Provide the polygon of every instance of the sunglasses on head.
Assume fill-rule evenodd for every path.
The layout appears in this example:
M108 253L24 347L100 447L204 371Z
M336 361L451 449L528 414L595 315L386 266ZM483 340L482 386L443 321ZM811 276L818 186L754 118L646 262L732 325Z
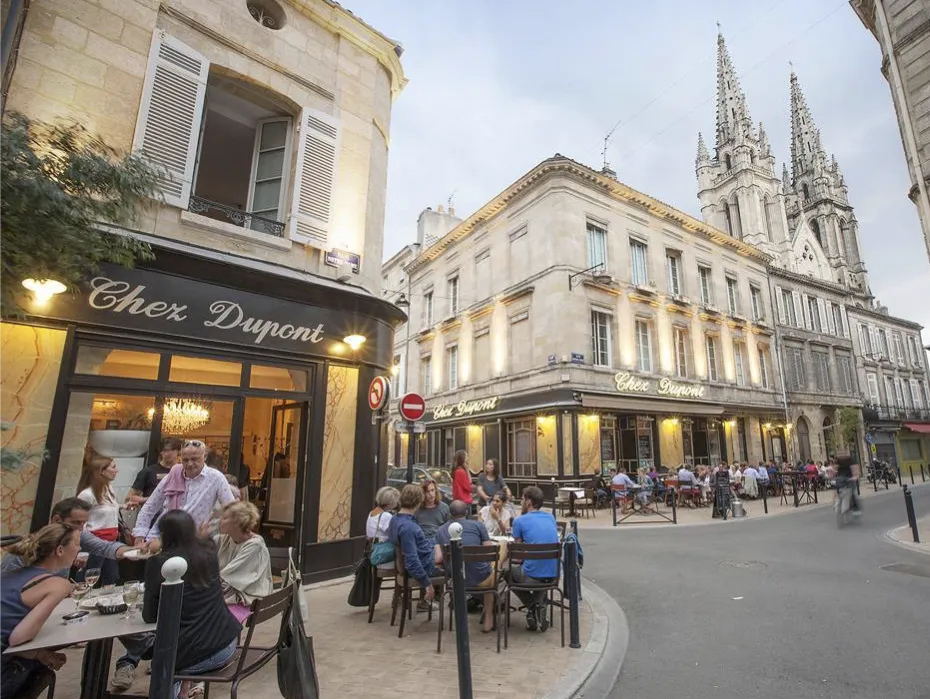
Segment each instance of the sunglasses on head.
M202 441L198 440L189 440L184 443L184 447L191 447L191 446L199 448L205 448L206 444Z

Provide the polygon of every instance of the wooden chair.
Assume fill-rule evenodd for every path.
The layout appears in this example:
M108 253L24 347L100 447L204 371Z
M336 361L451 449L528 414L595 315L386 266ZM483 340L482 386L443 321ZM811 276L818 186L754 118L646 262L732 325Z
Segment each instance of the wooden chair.
M419 582L410 578L404 563L404 556L400 546L395 546L395 565L394 588L392 602L391 627L395 624L399 603L401 608L401 614L398 637L403 637L405 622L408 618L412 619L412 589L420 589ZM441 598L441 588L446 584L445 575L436 575L430 578L430 583L440 595L436 595ZM428 613L428 620L432 620L432 604Z
M43 670L34 674L32 678L26 686L16 695L17 699L38 699L44 692L47 699L53 699L56 682L56 673L49 669L43 667Z
M564 615L565 611L564 594L560 587L562 546L560 542L549 544L530 544L513 542L509 544L508 553L509 567L511 571L526 560L554 560L556 564L556 574L552 582L531 582L527 581L516 583L511 578L506 580L503 591L506 614L504 634L504 647L508 648L511 604L511 592L516 591L541 592L547 593L548 597L545 603L550 607L550 626L553 619L551 609L555 607L554 596L555 592L559 594L561 646L565 646L565 632Z
M229 662L222 668L201 674L175 674L175 681L205 682L204 699L208 699L211 683L231 683L230 693L231 699L237 699L238 687L240 682L263 667L278 654L280 648L285 641L285 634L287 627L286 619L291 610L293 598L293 586L289 585L262 598L257 599L252 603L250 616L244 621L245 641L236 650ZM252 646L253 635L257 626L281 615L280 631L275 643L271 646L257 647Z
M497 635L497 653L501 652L501 625L498 620L502 597L498 586L501 581L499 567L499 549L495 546L480 546L462 546L463 557L466 568L469 564L488 563L491 567L494 582L491 588L465 586L466 599L469 595L484 595L491 594L493 598L493 620ZM445 596L449 595L451 604L452 594L452 578L447 578L449 583L439 597L439 622L437 646L437 653L441 653L442 634L444 626L445 605L444 600ZM447 545L444 549L444 559L450 562L451 550ZM453 629L454 615L450 613L449 631ZM450 603L450 612L452 608Z
M560 541L564 540L568 525L566 521L557 520L556 525Z

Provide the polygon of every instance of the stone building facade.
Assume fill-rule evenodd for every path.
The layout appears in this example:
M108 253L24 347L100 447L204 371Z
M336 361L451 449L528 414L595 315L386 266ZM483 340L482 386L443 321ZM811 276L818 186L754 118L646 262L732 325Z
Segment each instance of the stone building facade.
M930 3L926 0L850 0L850 4L865 26L877 39L882 54L881 71L888 81L898 121L912 185L909 195L912 201L917 205L928 255L930 257L930 133L930 97L927 92L930 85Z
M40 121L75 120L118 151L139 150L165 172L157 203L142 212L132 231L116 231L151 243L156 259L131 270L108 266L79 290L46 301L25 297L27 322L3 323L3 419L16 424L3 443L49 455L2 484L3 532L20 532L45 522L52 502L73 493L85 457L94 453L120 460L120 496L141 464L154 462L162 437L205 440L231 474L249 482L263 513L262 532L273 546L296 546L305 572L322 577L349 567L364 546L364 523L376 484L370 470L375 442L365 396L372 377L390 370L393 329L404 315L380 294L387 163L392 102L406 82L400 62L401 47L335 3L324 0L37 0L10 5L3 36L19 36L4 78L4 108ZM130 431L136 434L132 447L117 448Z
M841 440L838 433L840 411L869 403L861 367L864 361L849 314L856 308L872 314L877 305L870 289L867 269L862 255L859 228L840 166L834 156L828 156L796 74L792 71L789 81L790 127L790 165L783 165L781 177L776 176L775 159L763 124L754 125L734 66L721 34L717 43L717 91L716 138L713 156L699 134L696 167L698 194L704 219L770 255L769 286L775 314L778 355L785 383L783 388L793 432L788 442L790 460L825 460ZM866 454L866 434L874 442L868 411L853 449L860 458ZM910 329L915 325L901 320Z
M487 458L500 458L505 475L518 482L544 477L577 476L624 468L716 463L720 459L761 460L785 450L782 434L775 426L786 422L774 352L774 319L767 288L766 268L770 258L759 250L625 185L613 177L558 155L538 165L408 263L410 341L394 350L405 359L406 389L420 392L428 399L427 434L414 437L416 462L447 466L456 449L467 449L475 469ZM410 436L395 438L391 463L405 465Z

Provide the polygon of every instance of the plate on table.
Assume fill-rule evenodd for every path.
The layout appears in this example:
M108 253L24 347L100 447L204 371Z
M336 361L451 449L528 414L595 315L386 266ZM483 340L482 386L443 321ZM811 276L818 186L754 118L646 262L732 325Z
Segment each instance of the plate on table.
M509 536L494 536L490 538L500 543L509 543L513 541L513 537Z
M145 552L138 548L134 548L129 550L124 553L124 559L132 561L142 561L152 557L153 554Z

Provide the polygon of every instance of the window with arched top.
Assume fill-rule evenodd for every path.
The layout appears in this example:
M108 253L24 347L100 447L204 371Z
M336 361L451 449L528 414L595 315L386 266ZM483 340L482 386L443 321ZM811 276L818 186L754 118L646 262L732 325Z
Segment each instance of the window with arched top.
M805 182L802 186L803 198L806 200L810 198L810 193L808 185Z
M805 463L809 462L811 458L810 429L806 418L802 416L798 420L796 430L798 440L799 454L801 460Z
M811 219L810 224L811 229L821 247L824 247L824 242L822 238L820 224L816 219Z
M765 222L765 230L768 240L773 240L773 217L772 210L775 204L767 198L763 200L763 211Z
M731 158L729 154L727 154L723 157L725 157L725 165L727 170L730 170L732 167L732 163Z

